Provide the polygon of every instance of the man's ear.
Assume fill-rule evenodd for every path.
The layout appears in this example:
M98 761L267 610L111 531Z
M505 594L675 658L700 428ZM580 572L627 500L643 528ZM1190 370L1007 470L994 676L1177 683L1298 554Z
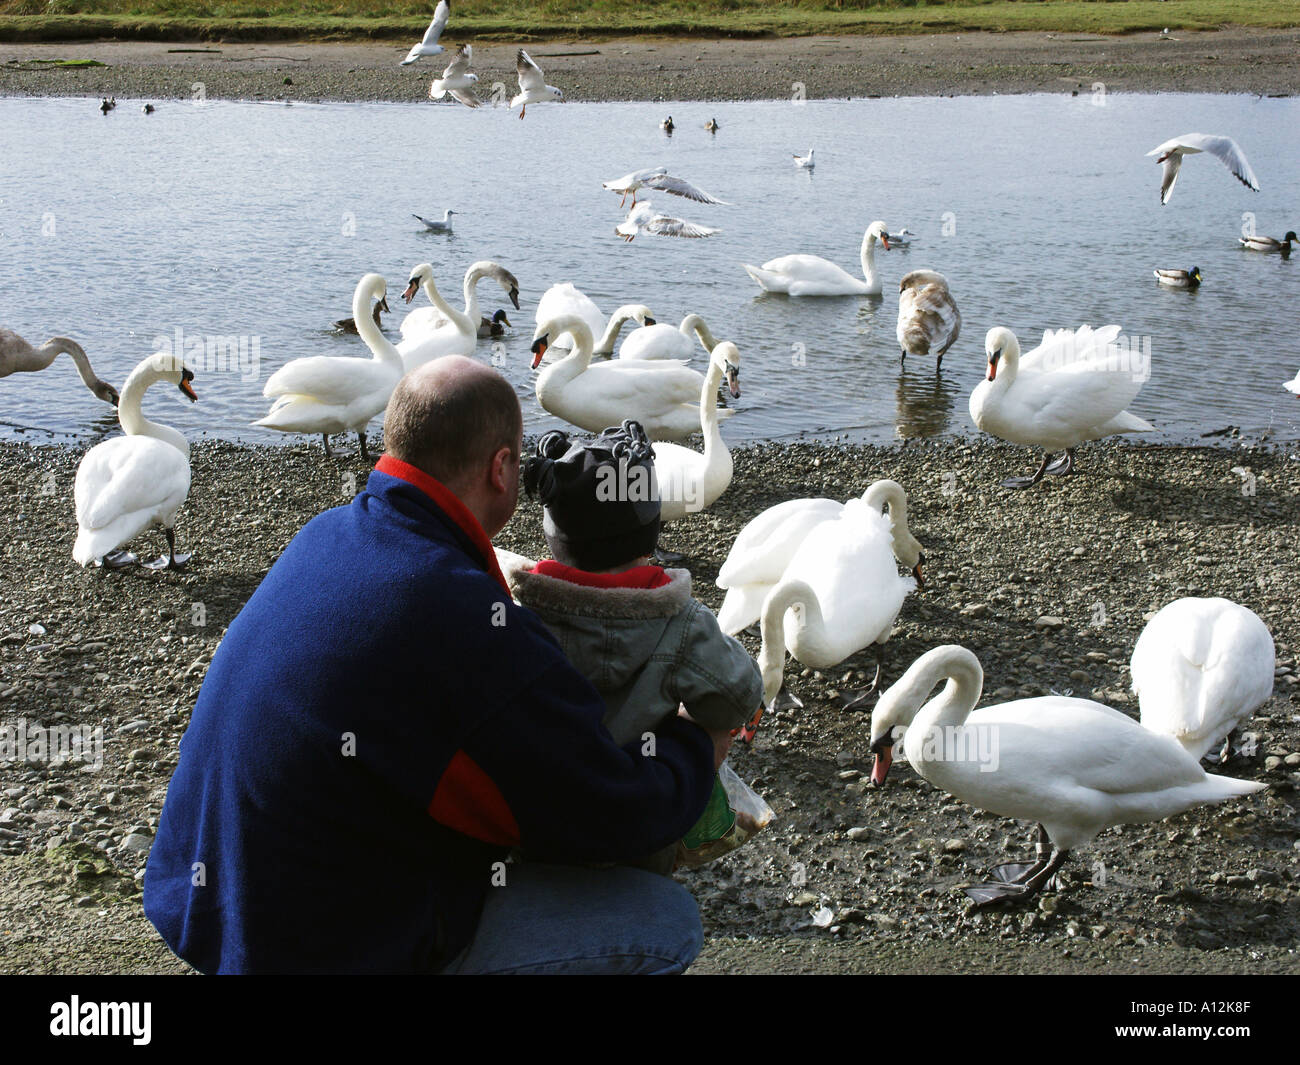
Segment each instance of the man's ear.
M503 447L493 454L489 467L489 482L494 491L504 494L509 491L509 482L506 471L513 465L517 466L519 460L517 455L508 447Z

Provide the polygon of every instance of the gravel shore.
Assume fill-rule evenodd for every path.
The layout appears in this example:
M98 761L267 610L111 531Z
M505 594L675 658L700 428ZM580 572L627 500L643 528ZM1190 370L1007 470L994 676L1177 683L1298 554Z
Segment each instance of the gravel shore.
M1290 95L1300 91L1300 30L1253 30L1237 28L1210 32L1180 32L1165 40L1154 34L1113 37L1088 34L1007 33L880 37L817 37L747 40L651 39L524 43L569 100L718 101L788 98L799 81L810 99L905 95L951 95L1077 91L1102 81L1110 92L1218 92ZM407 45L363 43L203 43L90 42L31 45L0 43L0 95L116 97L153 100L192 98L199 83L206 98L321 100L426 101L429 81L447 65L436 60L400 68ZM498 79L514 92L514 43L474 43L475 66L486 91ZM57 60L96 60L105 66L53 66Z
M757 512L782 499L815 495L847 498L881 475L898 479L909 492L913 529L927 553L926 589L908 598L886 653L885 684L933 645L960 641L984 664L986 701L1069 690L1135 714L1125 665L1146 614L1182 594L1224 595L1257 610L1275 635L1279 672L1274 696L1255 719L1256 753L1235 758L1224 773L1269 783L1260 794L1154 824L1110 830L1066 866L1064 889L1025 911L972 915L958 886L979 879L987 866L1029 854L1031 826L976 812L897 764L885 789L869 789L868 714L843 711L837 694L868 679L874 658L859 654L825 677L789 663L786 681L807 706L766 720L753 748L733 754L733 764L775 807L776 821L740 851L682 878L699 899L708 937L700 972L1300 972L1300 678L1297 674L1300 465L1292 455L1244 444L1221 448L1094 446L1080 450L1080 473L1023 493L1005 492L997 481L1032 464L1027 448L940 439L896 447L770 445L738 450L733 486L711 510L671 528L667 544L687 554L697 596L716 610L722 595L712 582L736 533ZM81 452L65 447L0 443L0 506L10 533L0 544L0 724L100 726L104 730L103 765L0 764L0 972L185 972L158 940L139 909L139 882L182 733L220 635L292 536L318 511L342 503L364 483L368 469L350 453L327 461L316 444L258 448L203 441L193 447L193 491L178 520L178 540L195 558L185 573L83 571L72 562L72 482ZM525 500L498 544L535 557L544 550L538 508ZM134 544L147 558L162 547L155 534Z

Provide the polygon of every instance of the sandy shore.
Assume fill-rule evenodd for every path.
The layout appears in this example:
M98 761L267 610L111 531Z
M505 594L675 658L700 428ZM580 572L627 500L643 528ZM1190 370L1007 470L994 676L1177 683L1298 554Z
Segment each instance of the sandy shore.
M1008 33L885 37L818 37L759 40L696 40L550 41L534 46L533 54L570 100L738 100L786 98L801 81L809 98L1084 91L1100 80L1109 91L1150 92L1166 91L1289 94L1300 92L1300 31L1227 29L1219 31L1178 33L1166 41L1152 34L1117 37L1077 34ZM0 45L0 95L190 98L198 81L209 98L424 101L429 81L446 64L433 61L399 68L406 46L390 44L270 43L261 44L99 42L82 44ZM514 44L475 44L475 65L486 88L499 79L514 92ZM57 60L95 59L106 66L59 68L47 64Z
M860 653L824 677L789 663L786 681L807 706L767 719L753 748L733 754L733 762L777 811L774 824L735 854L682 878L700 902L708 939L701 972L1300 972L1300 678L1296 675L1300 635L1300 462L1282 452L1240 444L1222 448L1091 446L1080 451L1080 473L1021 494L1001 490L998 479L1033 463L1027 448L938 439L900 447L766 446L737 450L733 486L708 512L671 528L667 545L687 554L697 597L716 610L722 597L713 580L739 529L760 510L787 498L823 495L844 500L881 475L895 477L909 490L912 528L926 550L927 588L908 599L887 649L885 683L931 646L957 641L976 651L984 664L986 701L1067 691L1134 712L1126 664L1147 613L1183 594L1223 595L1256 609L1276 637L1279 673L1273 698L1257 713L1255 754L1235 758L1224 772L1269 783L1258 795L1163 822L1108 831L1066 867L1066 889L1025 912L971 914L959 889L994 864L1026 854L1031 827L971 810L897 764L885 790L867 788L869 716L842 710L839 692L867 681L875 658ZM264 449L201 441L193 447L193 490L178 519L178 540L195 558L183 574L84 572L72 562L72 483L80 453L72 448L0 443L0 510L11 533L0 543L0 723L103 727L103 766L0 764L0 972L183 972L142 916L138 885L181 737L211 657L225 629L293 535L317 512L344 502L368 471L351 453L326 461L316 443ZM526 500L498 543L534 557L544 550L538 508ZM134 545L147 558L160 549L161 537L145 536ZM811 917L824 906L833 914L829 927L816 927ZM1252 496L1234 467L1254 474Z

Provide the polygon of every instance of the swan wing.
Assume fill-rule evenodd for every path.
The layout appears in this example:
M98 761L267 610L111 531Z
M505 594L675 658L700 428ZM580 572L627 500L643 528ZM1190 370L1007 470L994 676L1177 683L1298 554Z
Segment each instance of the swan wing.
M722 201L684 180L665 174L653 175L643 179L643 183L648 187L692 200L700 203L718 205L729 205L726 201Z
M399 329L403 339L412 339L424 336L436 329L446 320L442 314L436 307L429 306L416 308L408 313L400 324Z
M843 504L829 498L807 498L786 501L769 508L755 517L741 530L719 572L716 582L719 588L727 589L755 583L774 583L779 580L800 546L812 530L822 523L837 518L843 509Z
M290 395L310 397L326 405L346 405L359 397L387 387L393 388L401 375L401 370L374 359L319 356L295 360L275 372L265 385L263 395L271 398Z
M782 279L782 288L773 288L763 285L771 291L786 291L793 295L830 295L860 293L866 286L864 282L855 278L837 265L821 257L808 254L791 254L771 260L763 264L761 271L766 277ZM752 276L762 284L755 271L747 267Z
M960 333L961 316L945 284L929 284L918 288L908 288L900 295L898 333L900 346L916 354L943 354L957 340Z
M90 450L80 464L74 485L74 496L78 524L85 532L103 529L124 516L144 511L168 514L175 511L188 495L191 474L188 461L176 448L160 440L142 436L130 436L105 441Z

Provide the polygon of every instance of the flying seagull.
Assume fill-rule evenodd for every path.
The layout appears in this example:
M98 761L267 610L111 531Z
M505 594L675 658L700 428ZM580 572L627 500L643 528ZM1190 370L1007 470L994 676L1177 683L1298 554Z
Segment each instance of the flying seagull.
M446 51L438 42L449 19L449 0L440 0L435 10L433 18L420 43L413 47L400 65L410 65L423 56L434 56Z
M429 98L437 100L449 94L454 99L468 107L475 108L481 106L481 101L473 94L472 87L478 80L478 76L472 72L472 45L463 45L447 67L442 77L434 80L429 88Z
M635 171L617 179L602 183L602 187L621 194L623 198L619 206L623 206L628 193L632 194L632 207L637 205L636 193L640 188L649 188L684 197L704 204L729 205L726 201L721 201L686 181L669 175L665 166Z
M1157 156L1157 162L1162 164L1161 204L1167 204L1180 169L1184 155L1208 152L1217 158L1245 185L1255 191L1259 191L1257 180L1243 152L1234 140L1228 137L1192 133L1169 140L1146 154L1150 156Z
M517 54L517 76L521 92L511 100L510 106L521 105L520 119L524 119L527 104L549 101L556 99L563 99L564 93L558 88L545 84L543 72L524 50L520 49Z
M721 231L718 229L699 225L660 213L646 200L631 210L624 222L615 228L615 232L630 242L642 231L658 235L691 238L709 237Z

